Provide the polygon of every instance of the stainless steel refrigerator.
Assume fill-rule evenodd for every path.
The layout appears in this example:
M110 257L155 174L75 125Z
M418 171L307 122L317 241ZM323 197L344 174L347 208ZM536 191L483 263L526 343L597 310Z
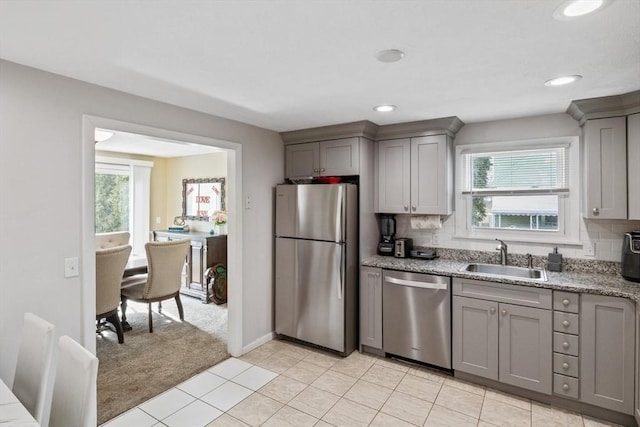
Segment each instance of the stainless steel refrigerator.
M337 351L344 355L351 353L357 346L357 297L358 233L357 186L352 184L301 184L297 185L280 185L276 186L275 291L275 325L277 334Z

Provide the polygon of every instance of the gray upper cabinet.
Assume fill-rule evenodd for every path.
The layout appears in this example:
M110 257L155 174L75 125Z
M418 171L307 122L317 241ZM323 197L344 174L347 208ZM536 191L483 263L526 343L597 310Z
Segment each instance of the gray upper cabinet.
M551 394L553 362L552 353L552 332L551 291L544 289L535 289L476 280L453 278L453 369L546 394ZM523 306L498 301L514 301L523 302ZM463 295L475 295L471 299Z
M409 214L435 214L448 215L452 213L453 203L453 162L452 143L450 138L445 134L382 141L378 142L378 187L377 212L386 213Z
M409 213L409 207L411 202L410 187L410 168L411 166L410 139L402 139L382 141L378 142L377 193L377 205L376 212L389 213Z
M627 219L626 136L626 117L612 117L600 119L588 120L583 127L584 146L584 187L585 193L583 211L583 217L593 219Z
M628 219L633 220L640 220L640 167L637 165L640 165L640 113L627 116L627 154L628 194Z
M583 294L581 298L581 338L580 361L581 384L580 397L584 402L630 415L634 413L634 385L635 321L635 305L630 299L589 294Z
M360 274L360 344L377 349L382 349L382 274L380 268L366 267L361 267Z
M286 177L289 178L301 177L355 175L359 174L359 138L353 137L334 140L288 145L285 148Z

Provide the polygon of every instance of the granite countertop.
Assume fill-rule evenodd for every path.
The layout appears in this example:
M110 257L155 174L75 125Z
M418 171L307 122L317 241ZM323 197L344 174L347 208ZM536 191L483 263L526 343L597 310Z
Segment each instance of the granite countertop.
M592 293L603 295L630 298L640 305L640 284L623 279L619 273L613 274L592 273L571 271L567 272L553 272L547 271L548 281L543 282L512 278L489 276L475 273L459 271L469 263L448 259L425 260L406 258L397 258L385 256L373 255L363 260L360 265L396 270L484 280L501 283L552 289L564 291Z

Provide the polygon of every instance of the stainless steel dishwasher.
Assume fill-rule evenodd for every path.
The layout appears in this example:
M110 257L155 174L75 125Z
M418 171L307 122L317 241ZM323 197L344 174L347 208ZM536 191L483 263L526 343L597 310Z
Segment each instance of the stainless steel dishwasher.
M451 370L451 277L387 270L383 270L383 349L385 353L404 357Z

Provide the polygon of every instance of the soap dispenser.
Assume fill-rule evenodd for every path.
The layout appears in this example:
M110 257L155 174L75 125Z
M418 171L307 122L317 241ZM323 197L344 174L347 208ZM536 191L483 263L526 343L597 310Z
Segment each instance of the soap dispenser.
M562 270L562 254L558 253L558 249L559 248L555 247L553 252L548 254L548 257L547 270L557 272L561 272Z

